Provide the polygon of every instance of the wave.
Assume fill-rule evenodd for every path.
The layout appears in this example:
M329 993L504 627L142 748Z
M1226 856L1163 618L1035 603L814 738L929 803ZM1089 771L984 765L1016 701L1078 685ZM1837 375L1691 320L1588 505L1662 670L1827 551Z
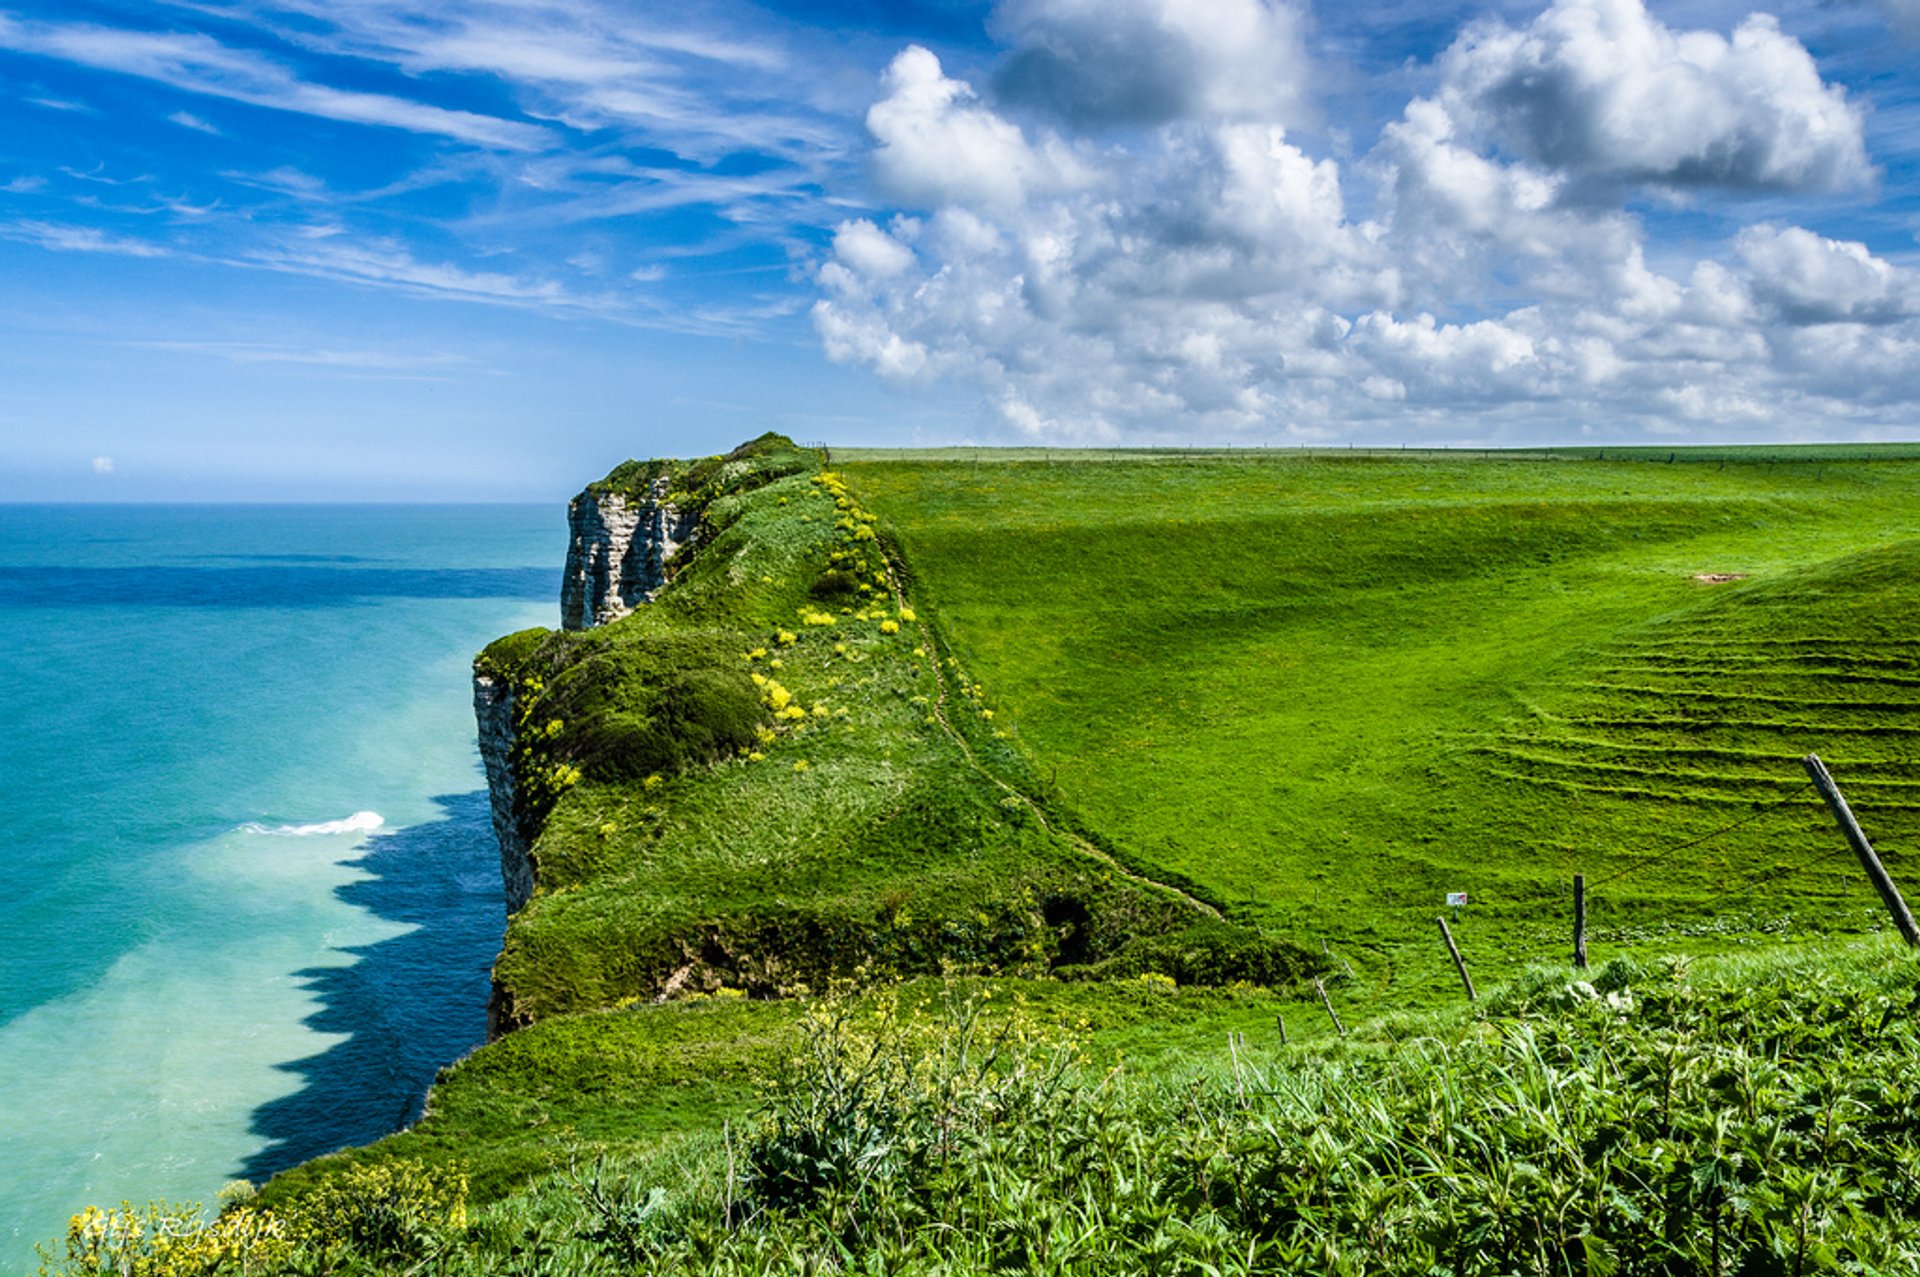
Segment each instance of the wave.
M359 811L343 819L309 824L270 826L251 821L238 827L241 832L275 836L306 836L373 833L384 825L384 818L378 813L370 811Z

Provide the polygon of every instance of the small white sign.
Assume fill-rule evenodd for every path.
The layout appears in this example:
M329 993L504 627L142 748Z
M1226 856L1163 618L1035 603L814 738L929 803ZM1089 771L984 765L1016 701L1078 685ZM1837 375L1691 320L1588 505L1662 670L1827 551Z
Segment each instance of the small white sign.
M1451 907L1462 907L1469 904L1469 894L1464 892L1449 892L1446 896L1446 904Z

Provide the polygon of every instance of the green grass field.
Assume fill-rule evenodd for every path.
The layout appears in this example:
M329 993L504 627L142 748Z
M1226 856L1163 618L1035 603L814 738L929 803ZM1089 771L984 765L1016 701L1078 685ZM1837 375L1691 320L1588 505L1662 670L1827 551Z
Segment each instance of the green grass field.
M1570 950L1570 877L1589 878L1595 954L1646 944L1688 947L1879 926L1878 906L1848 858L1806 867L1843 844L1811 793L1673 858L1640 865L1802 788L1801 754L1824 755L1894 870L1919 864L1915 745L1920 736L1920 470L1907 449L1826 449L1814 453L1701 451L1683 462L1454 456L1115 455L1088 462L837 454L855 492L895 530L930 609L1059 796L1139 863L1188 876L1229 902L1230 913L1303 939L1365 949L1383 999L1453 979L1431 921L1449 890L1473 896L1455 927L1484 978Z

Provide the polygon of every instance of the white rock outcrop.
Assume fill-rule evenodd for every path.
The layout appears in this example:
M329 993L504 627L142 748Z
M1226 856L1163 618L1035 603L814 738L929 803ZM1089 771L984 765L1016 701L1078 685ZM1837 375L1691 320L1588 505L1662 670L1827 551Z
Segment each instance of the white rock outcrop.
M646 499L632 500L620 494L582 493L569 504L569 545L562 591L562 625L568 630L580 630L615 621L643 602L650 602L666 583L668 563L698 535L698 514L664 502L670 480L654 479Z

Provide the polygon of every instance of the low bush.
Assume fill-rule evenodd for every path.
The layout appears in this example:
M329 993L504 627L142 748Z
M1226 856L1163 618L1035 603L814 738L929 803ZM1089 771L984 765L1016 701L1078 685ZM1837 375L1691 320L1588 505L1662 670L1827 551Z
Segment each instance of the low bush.
M755 741L754 729L765 720L760 694L739 658L737 639L692 633L668 635L644 634L606 645L577 643L560 648L536 716L561 722L565 729L556 739L553 755L595 780L643 779L745 752Z

